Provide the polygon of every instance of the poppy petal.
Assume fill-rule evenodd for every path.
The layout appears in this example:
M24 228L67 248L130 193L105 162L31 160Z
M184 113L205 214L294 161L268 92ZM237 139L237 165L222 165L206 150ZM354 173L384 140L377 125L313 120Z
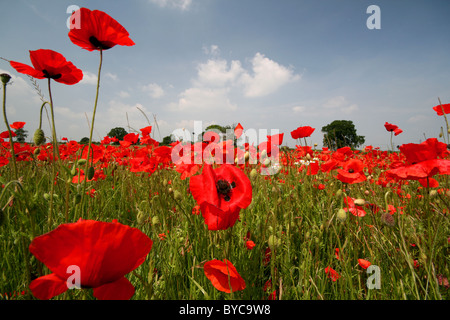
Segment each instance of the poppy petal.
M18 72L24 74L26 74L35 78L39 79L43 79L45 78L43 72L41 71L39 71L28 65L14 61L10 61L10 65Z
M118 280L114 282L103 285L99 287L93 289L93 294L97 299L102 300L128 300L134 295L135 291L134 287L127 278L123 277Z
M65 292L68 288L66 281L57 276L55 273L51 273L51 274L40 277L36 279L31 282L29 287L33 295L37 298L41 300L48 300L52 298Z

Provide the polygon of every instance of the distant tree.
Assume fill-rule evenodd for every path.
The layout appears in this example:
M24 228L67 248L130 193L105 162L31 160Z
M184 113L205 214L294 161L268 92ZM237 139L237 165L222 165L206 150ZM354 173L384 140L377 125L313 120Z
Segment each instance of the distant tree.
M124 128L120 127L116 127L116 128L111 129L109 133L108 132L108 136L112 138L112 137L116 137L118 140L122 141L125 135L129 134L128 133Z
M83 137L79 142L79 144L89 144L89 138L87 137Z
M365 137L357 135L356 129L352 121L348 120L336 120L331 123L321 128L324 134L323 145L333 150L348 146L352 148L356 148L361 145L365 142Z
M166 146L170 145L171 142L172 144L172 135L168 135L170 136L165 136L162 141L160 145L162 146Z
M27 132L29 131L22 129L24 128L20 128L15 130L16 137L16 141L20 143L24 143L27 136L28 136Z

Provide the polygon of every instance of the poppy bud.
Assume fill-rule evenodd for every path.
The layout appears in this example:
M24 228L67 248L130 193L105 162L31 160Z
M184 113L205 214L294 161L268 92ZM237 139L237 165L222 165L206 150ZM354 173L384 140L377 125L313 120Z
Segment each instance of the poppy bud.
M74 165L71 170L71 172L70 172L72 177L76 175L77 173L75 165Z
M46 138L45 137L44 131L41 129L37 129L34 134L33 139L34 142L36 146L38 146L44 143L45 143Z
M144 213L140 210L138 210L137 217L137 222L139 225L143 223L144 223L145 219L145 217Z
M338 191L337 189L336 196L339 197L342 195L342 191L340 188Z
M81 166L85 165L85 164L87 160L85 159L80 159L77 161L77 165L80 166Z
M247 150L244 155L245 161L248 161L250 156L249 152Z
M344 209L342 209L342 208L338 210L337 215L338 216L336 216L339 221L344 222L346 219L347 215Z
M435 190L430 190L429 195L431 197L435 197L437 195L437 191Z
M268 244L270 249L273 250L280 246L281 244L281 240L276 237L277 236L271 235L268 240Z
M73 204L76 205L80 203L81 202L81 198L82 198L81 194L76 194L73 200Z
M365 201L366 200L362 199L358 198L360 199L355 199L354 202L354 204L359 206L363 206L365 205Z
M1 74L0 75L0 76L2 83L6 85L9 81L10 81L11 77L9 74L3 73Z
M152 224L154 225L159 224L160 221L158 216L154 216L153 218L152 216Z
M258 174L256 169L252 169L250 173L250 177L252 180L256 179L256 178Z
M40 150L41 149L38 148L34 149L33 154L35 155L39 155L40 154Z
M87 179L90 180L94 177L95 171L94 167L90 166L88 169L87 175Z
M182 199L182 195L178 190L174 190L174 197L176 200L180 200Z
M392 227L395 225L395 220L393 216L389 213L384 213L381 217L382 222L386 225Z

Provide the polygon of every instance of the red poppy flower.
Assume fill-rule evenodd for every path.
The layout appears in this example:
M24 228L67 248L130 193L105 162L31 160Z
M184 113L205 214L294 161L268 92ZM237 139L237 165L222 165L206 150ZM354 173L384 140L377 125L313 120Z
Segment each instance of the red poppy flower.
M235 135L238 140L241 136L243 132L243 128L241 124L239 122L238 125L235 127L234 132Z
M432 159L430 160L424 161L410 165L401 166L397 168L386 171L387 177L399 179L404 180L417 180L429 178L437 174L450 174L450 160L440 159Z
M390 132L394 132L397 128L398 130L398 126L393 124L391 124L387 122L386 121L384 125L386 129L386 130Z
M440 116L444 115L444 113L446 114L450 113L450 104L442 104L442 107L441 104L434 107L433 108L434 111L436 111L437 115Z
M9 126L11 127L11 128L16 130L21 129L23 128L26 123L27 122L15 122Z
M427 160L441 158L445 158L448 153L446 144L438 141L436 138L430 138L425 141L419 144L410 143L401 145L399 148L402 154L404 154L408 162L412 164Z
M299 127L291 132L291 135L293 139L305 138L311 136L311 135L315 130L316 129L309 126L302 126L304 127Z
M325 267L325 272L329 278L333 281L336 281L341 277L338 272L331 268L332 267L327 267L326 269Z
M398 128L394 130L394 135L397 136L403 132L403 130L399 128Z
M79 281L82 288L93 288L93 295L99 299L128 299L132 297L135 290L133 286L124 276L142 264L152 247L152 240L139 230L114 221L112 223L81 219L75 223L62 224L53 231L35 238L31 243L29 249L32 254L49 268L52 273L33 280L30 285L30 289L33 295L40 299L49 299L64 292L68 289L68 278L72 276L73 272L69 272L70 267L77 266L79 270Z
M232 165L224 164L214 170L210 164L204 164L202 174L190 177L190 190L194 198L200 206L203 218L204 218L209 230L223 230L233 226L238 218L240 209L243 209L249 206L252 200L252 188L250 180L243 171Z
M255 246L255 243L251 240L247 240L246 242L246 246L248 250L252 250Z
M352 213L353 215L358 217L362 217L366 215L366 211L360 206L355 204L354 199L348 196L344 198L344 202L348 206L344 208L344 211Z
M4 131L0 134L0 138L7 139L9 138L9 131ZM17 136L15 132L13 131L11 131L11 133L12 137L16 137Z
M74 12L71 17L71 24L75 26L75 20L79 19L80 28L71 28L68 35L71 41L82 48L89 51L110 49L116 45L128 46L132 46L136 44L129 38L129 32L119 23L103 11L95 10L92 11L86 8L81 8Z
M81 70L74 66L72 62L66 60L66 58L61 54L55 51L46 49L38 49L40 50L30 51L30 57L33 67L25 64L13 61L10 61L10 65L19 72L33 77L39 79L49 78L61 83L68 85L72 85L77 83L82 80L83 74Z
M360 266L364 269L366 269L372 264L368 261L363 259L358 259L358 262Z
M352 184L362 182L366 180L366 176L363 172L364 167L364 163L361 160L357 159L350 159L343 164L343 169L339 169L337 170L338 174L337 177L341 182Z
M223 292L230 293L231 291L235 292L240 290L244 290L246 286L245 282L236 269L232 263L226 259L222 261L214 259L214 260L209 261L204 264L204 271L205 275L211 282L214 287L218 290Z

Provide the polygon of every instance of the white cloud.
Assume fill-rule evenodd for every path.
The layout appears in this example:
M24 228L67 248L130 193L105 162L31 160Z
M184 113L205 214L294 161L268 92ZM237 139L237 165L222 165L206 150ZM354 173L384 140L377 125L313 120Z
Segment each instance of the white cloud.
M161 7L169 7L183 10L188 10L192 3L192 0L149 0L150 2L155 4Z
M281 65L274 61L266 57L262 53L257 53L252 60L253 75L246 73L241 76L241 81L244 86L244 94L248 97L261 97L272 93L288 83L300 79L300 75L295 75L291 69Z
M130 95L128 92L124 91L121 91L118 93L119 97L123 98L127 98L131 96Z
M195 111L196 110L204 111L223 110L236 110L237 106L231 102L228 96L229 89L225 88L209 88L205 87L201 88L197 87L193 87L188 89L181 93L180 98L176 107L179 110Z
M79 84L96 85L97 83L97 79L98 79L96 74L87 71L83 71L83 78L79 83Z
M251 75L248 70L244 69L240 61L236 60L228 61L219 57L214 57L203 63L198 64L196 78L192 79L192 87L187 89L180 94L178 102L170 105L170 109L178 111L185 110L193 111L198 110L207 110L210 112L222 110L237 110L237 105L231 101L230 96L240 93L247 97L261 97L275 92L283 86L290 82L298 80L300 76L293 73L291 69L283 66L259 53L257 53L252 60L252 66ZM204 52L218 54L219 50L218 46L213 45L209 48L203 47Z
M292 111L296 113L303 112L307 109L303 106L294 106L293 108L292 106Z
M243 74L244 70L241 65L240 61L232 61L230 66L228 69L228 64L226 60L218 59L214 60L209 60L205 63L198 66L198 77L196 81L197 84L223 87L223 86L235 84L238 78Z
M155 83L151 83L142 87L142 89L144 92L148 92L149 95L153 98L159 98L163 96L164 95L164 91L162 87L159 85Z
M359 110L359 106L358 105L353 103L349 103L345 96L337 96L332 98L331 98L324 103L323 106L326 110L326 112L330 113L332 112L349 114Z
M113 74L109 72L104 75L111 79L115 81L119 78L118 77L116 74Z
M347 104L348 103L345 97L343 96L337 96L332 98L331 98L325 102L323 106L326 108L338 108L343 106Z

